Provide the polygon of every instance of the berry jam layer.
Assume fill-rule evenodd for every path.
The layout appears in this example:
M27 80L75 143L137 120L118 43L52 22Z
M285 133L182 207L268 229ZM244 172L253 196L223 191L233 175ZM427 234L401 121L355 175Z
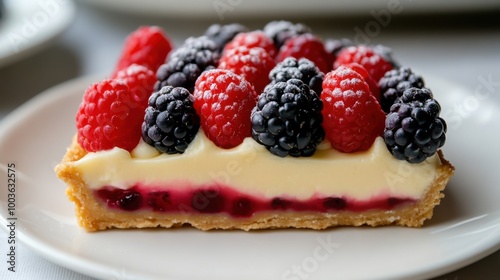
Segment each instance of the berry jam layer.
M250 138L246 138L240 146L230 149L222 149L216 146L201 131L183 154L160 154L152 147L142 142L130 153L120 148L87 154L82 158L69 164L80 174L88 187L94 190L109 186L125 190L139 186L153 190L159 186L169 186L169 191L183 192L190 188L204 188L213 183L224 186L229 186L236 191L269 201L275 198L285 196L300 201L305 201L313 197L339 197L354 198L360 201L367 201L376 196L399 198L408 198L419 200L425 193L435 178L438 168L442 164L437 154L418 164L412 164L394 158L388 150L382 138L378 137L370 149L355 153L341 153L330 147L329 143L322 143L313 156L297 158L289 157L282 158L274 155ZM184 185L187 180L190 186Z
M98 190L94 190L94 194L100 202L104 203L110 208L128 211L145 210L170 213L225 213L235 217L249 217L256 213L266 211L301 211L322 212L345 211L358 212L372 210L390 210L405 205L415 203L415 199L377 196L367 200L360 200L343 197L325 197L317 196L304 200L300 200L283 196L270 199L248 195L237 191L229 187L214 185L180 190L163 188L159 190L137 186L125 190L113 187L105 187Z

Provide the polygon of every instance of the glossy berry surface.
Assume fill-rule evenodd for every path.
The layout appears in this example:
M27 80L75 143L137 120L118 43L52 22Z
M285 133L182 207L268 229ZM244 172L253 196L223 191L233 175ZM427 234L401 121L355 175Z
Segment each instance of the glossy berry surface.
M186 89L179 87L166 86L156 92L149 98L149 105L146 110L144 121L142 125L142 138L148 144L154 147L161 152L169 154L183 153L194 138L199 130L200 120L193 107L193 97Z
M327 74L323 82L323 91L321 95L324 105L322 113L324 118L323 124L327 138L333 147L339 151L348 153L367 150L373 143L377 136L381 136L384 128L384 123L385 115L376 99L370 92L368 84L364 81L363 77L355 71L342 65L341 67Z
M225 45L224 50L225 51L239 47L243 46L249 48L259 47L263 49L273 58L277 55L277 49L272 41L264 32L259 30L255 30L255 31L240 33L235 36L230 42Z
M169 38L164 33L161 28L154 26L144 26L133 32L128 36L125 42L124 47L114 72L115 73L126 68L133 64L137 64L142 65L155 72L159 66L165 62L165 60L172 49L172 45ZM114 73L112 77L116 77Z
M266 90L260 96L257 105L253 111L251 116L252 126L252 137L259 143L263 145L272 153L283 158L288 155L295 157L313 155L316 150L317 146L324 138L324 132L321 124L323 119L321 113L322 103L317 94L299 79L291 79L284 82L279 82L266 88Z
M332 66L332 61L331 56L325 49L322 41L317 37L311 34L307 33L293 37L287 40L283 46L279 50L276 60L280 62L284 60L288 57L294 57L298 59L302 58L306 58L313 62L324 74L331 70Z
M136 146L139 141L141 136L140 129L142 121L144 117L144 110L142 106L137 103L127 85L119 81L111 80L105 80L91 85L85 92L76 116L76 122L78 137L78 143L88 152L93 152L110 149L117 147L130 151Z
M194 93L194 107L201 120L201 126L206 136L219 147L227 149L235 147L243 142L244 138L249 137L251 129L250 120L250 113L256 102L255 99L256 94L252 85L242 77L228 70L220 69L215 69L203 72L196 82Z
M165 63L158 68L157 75L158 82L154 85L156 91L167 85L175 87L184 87L192 94L196 80L203 71L216 68L220 57L216 49L216 45L204 35L200 37L192 37L187 39L182 46L172 52Z
M387 113L389 112L392 105L403 95L404 91L410 88L422 88L425 86L424 81L421 76L415 75L409 67L402 67L402 68L390 70L379 80L378 84L380 88L381 94L381 99L380 101L382 109Z
M275 67L276 63L272 57L263 49L258 47L250 48L243 46L226 50L220 60L218 68L229 70L243 77L254 86L256 95L254 96L255 100L265 87L269 82L269 72Z
M392 105L390 111L385 120L384 139L391 153L398 159L407 161L411 163L418 163L423 162L426 158L435 154L439 148L443 146L446 140L445 134L447 129L446 122L439 116L441 108L438 102L434 99L431 91L426 88L410 88L405 90L401 98L396 103Z
M357 63L363 66L373 78L375 81L379 81L381 77L383 77L385 73L393 68L392 64L385 60L381 55L376 52L371 48L363 45L358 45L345 48L339 53L334 63L334 67L335 69L343 65L353 63Z
M275 68L273 68L269 74L269 79L272 84L279 82L285 82L291 79L298 79L308 85L310 89L314 90L317 95L321 94L324 75L315 64L311 61L305 58L297 59L293 57L288 57L281 62L277 64Z

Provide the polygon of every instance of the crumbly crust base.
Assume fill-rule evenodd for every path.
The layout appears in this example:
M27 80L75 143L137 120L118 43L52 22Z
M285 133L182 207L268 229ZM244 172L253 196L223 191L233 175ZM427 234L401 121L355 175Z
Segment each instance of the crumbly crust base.
M434 208L444 196L443 191L454 172L454 168L444 157L441 151L438 151L442 164L437 171L436 177L423 198L414 204L404 206L391 210L372 210L364 212L354 212L342 211L331 213L305 212L265 212L257 213L248 218L234 218L225 214L214 214L160 213L145 210L130 212L110 209L97 201L91 189L87 187L79 171L69 164L82 158L87 152L77 143L76 136L61 162L55 169L57 176L68 185L66 192L68 197L76 206L76 216L80 225L88 231L97 231L112 228L142 228L161 227L165 228L178 227L187 224L202 230L221 229L236 229L247 230L281 228L306 228L318 230L338 226L356 226L367 225L371 226L396 225L411 227L421 227L425 220L432 218Z

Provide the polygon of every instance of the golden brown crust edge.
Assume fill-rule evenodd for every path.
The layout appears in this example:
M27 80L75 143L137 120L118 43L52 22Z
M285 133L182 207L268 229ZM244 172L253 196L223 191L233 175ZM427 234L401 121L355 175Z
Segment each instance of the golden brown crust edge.
M359 226L363 225L378 226L391 224L410 227L421 227L425 220L432 218L434 208L444 196L443 191L454 172L454 168L444 157L442 151L437 151L442 163L437 172L436 177L423 199L415 204L388 211L380 210L357 213L353 212L321 213L310 212L302 213L295 212L267 213L258 213L249 218L241 218L233 219L223 214L196 214L174 213L158 213L150 211L124 212L111 210L97 201L91 191L86 185L78 171L68 163L75 161L83 157L86 153L80 146L74 138L60 164L56 166L55 171L58 177L68 184L66 192L67 196L76 206L76 216L80 225L88 231L96 231L111 228L139 228L162 227L166 228L177 227L187 224L202 230L219 229L239 229L246 230L280 228L308 228L318 230L338 226Z

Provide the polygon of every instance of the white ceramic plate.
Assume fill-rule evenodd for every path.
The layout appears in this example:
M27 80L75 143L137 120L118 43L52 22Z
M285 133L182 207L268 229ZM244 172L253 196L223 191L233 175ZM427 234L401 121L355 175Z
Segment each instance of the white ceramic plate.
M376 0L369 1L359 0L272 0L255 0L251 1L235 0L213 0L209 1L195 0L185 0L181 1L171 0L80 0L103 8L130 13L148 15L180 17L216 18L220 20L235 20L243 18L268 17L274 17L278 19L284 16L290 17L318 16L340 16L353 15L370 16L371 11L379 13L384 10L394 14L404 13L408 14L412 13L455 12L469 12L500 7L500 2L496 0L458 1L442 1L426 0L416 1L404 0L398 1Z
M456 174L446 190L446 198L436 210L434 219L419 229L396 227L362 228L337 228L321 231L297 230L282 230L249 232L237 231L218 231L204 232L189 228L166 230L112 230L89 234L76 225L72 205L64 195L65 185L54 176L53 168L58 163L75 132L74 116L84 90L95 78L83 78L60 85L41 94L9 115L0 126L0 182L7 182L6 166L11 162L16 164L17 203L15 215L17 219L17 238L37 253L56 263L78 272L105 279L307 279L403 279L428 278L454 270L480 259L500 248L500 214L498 205L500 173L495 171L500 148L497 144L500 127L500 102L485 94L475 97L448 83L428 79L427 84L433 89L449 120L448 140L444 154L457 166ZM5 230L7 214L7 187L0 189L0 222ZM455 115L456 104L465 106L467 115ZM470 104L480 104L481 111Z
M74 13L74 3L70 0L4 0L5 4L4 16L0 20L0 66L6 65L35 52L40 49L58 36L69 26L72 21Z

